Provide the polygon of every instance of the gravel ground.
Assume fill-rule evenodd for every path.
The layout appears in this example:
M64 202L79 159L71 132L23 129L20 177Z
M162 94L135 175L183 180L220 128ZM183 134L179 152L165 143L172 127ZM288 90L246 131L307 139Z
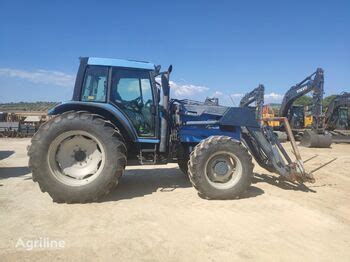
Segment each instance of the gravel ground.
M185 177L174 164L162 166L128 167L117 188L97 203L81 204L54 204L48 194L43 194L31 179L31 174L27 167L26 146L30 143L30 139L0 139L0 253L1 261L33 260L38 261L63 260L166 261L225 261L246 260L269 261L349 261L350 255L350 145L339 144L333 145L331 149L315 149L301 148L301 154L305 159L315 154L320 155L306 164L309 170L337 156L337 160L316 173L317 183L300 188L284 183L277 183L273 176L256 165L254 183L240 200L210 201L200 198Z

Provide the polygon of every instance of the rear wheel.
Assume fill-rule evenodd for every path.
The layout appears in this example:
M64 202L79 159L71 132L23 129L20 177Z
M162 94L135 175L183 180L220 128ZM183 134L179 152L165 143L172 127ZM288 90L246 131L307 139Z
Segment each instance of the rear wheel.
M110 122L106 121L99 116L85 112L69 112L58 116L45 123L38 131L32 139L32 143L28 151L29 159L29 165L32 170L33 180L38 182L40 187L43 192L48 192L55 202L65 202L67 203L78 202L82 203L97 200L100 196L107 194L117 183L124 170L126 163L126 149L123 138L117 129Z
M190 156L189 169L189 174L191 182L203 197L210 199L231 199L237 197L244 192L251 183L253 167L251 158L246 149L238 142L228 137L222 136L213 136L204 140L196 146Z

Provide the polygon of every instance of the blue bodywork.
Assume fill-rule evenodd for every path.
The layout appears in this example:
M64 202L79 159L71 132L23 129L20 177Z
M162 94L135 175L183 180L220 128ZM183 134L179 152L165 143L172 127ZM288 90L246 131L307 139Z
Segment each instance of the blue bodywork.
M210 136L217 135L223 135L231 137L237 140L240 140L240 127L236 127L231 130L233 131L223 131L219 125L219 121L222 115L211 114L205 111L201 113L197 112L191 111L186 110L186 105L182 107L184 110L180 112L180 119L183 124L180 128L179 132L180 142L198 143L204 139ZM206 124L186 124L189 123L195 123L200 121Z
M194 104L189 103L186 101L179 101L178 110L180 123L179 124L178 133L180 141L184 143L198 143L204 139L214 135L228 136L241 141L241 126L258 126L255 117L255 113L249 109L236 108L220 106L212 106L198 103Z
M187 126L182 126L179 132L180 141L184 143L198 143L202 141L202 140L214 135L227 136L231 137L239 141L241 139L240 134L240 127L236 127L234 131L222 131L218 125L214 126L198 126L191 125Z

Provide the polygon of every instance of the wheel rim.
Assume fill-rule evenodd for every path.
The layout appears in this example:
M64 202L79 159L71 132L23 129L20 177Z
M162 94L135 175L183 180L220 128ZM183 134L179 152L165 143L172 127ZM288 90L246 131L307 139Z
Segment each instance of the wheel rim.
M93 181L101 174L105 161L105 151L99 139L87 132L79 130L74 131L69 131L62 134L55 138L49 147L48 156L48 161L51 172L60 182L70 186L78 186L85 185Z
M242 176L242 163L233 153L220 151L222 152L217 152L208 158L205 165L205 175L208 182L214 187L218 189L228 189L237 184Z

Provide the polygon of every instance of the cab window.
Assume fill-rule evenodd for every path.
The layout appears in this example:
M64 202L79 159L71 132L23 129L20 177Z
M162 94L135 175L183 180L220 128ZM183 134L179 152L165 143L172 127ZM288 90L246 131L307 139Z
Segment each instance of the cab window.
M98 102L106 102L107 84L108 69L107 67L97 66L89 66L86 70L81 100L83 101Z
M153 95L152 91L149 71L132 69L117 68L113 68L112 78L111 97L113 103L120 107L122 111L126 114L131 121L137 131L139 136L152 137L155 135L154 130L154 118L151 111L151 107L153 104Z

